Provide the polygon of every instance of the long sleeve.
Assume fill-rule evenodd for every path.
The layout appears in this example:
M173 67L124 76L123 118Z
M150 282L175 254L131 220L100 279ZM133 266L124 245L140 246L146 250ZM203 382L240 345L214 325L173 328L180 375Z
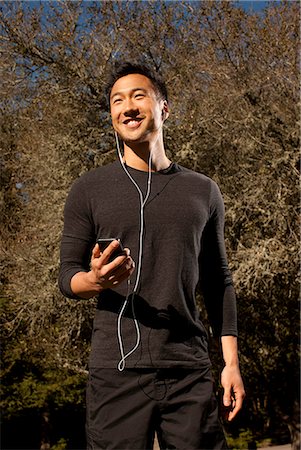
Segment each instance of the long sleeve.
M96 240L94 227L92 218L90 213L89 202L85 195L86 191L84 187L84 180L80 178L73 186L69 194L65 205L64 214L64 228L61 242L60 257L60 262L59 285L61 291L66 297L73 298L77 298L73 293L70 287L71 278L78 272L83 271L88 271L92 247L94 246Z
M208 315L214 334L219 336L228 335L237 336L237 321L236 298L230 271L228 266L224 238L224 205L222 197L218 187L216 183L212 182L210 201L210 216L203 233L202 238L202 249L200 259L200 282Z

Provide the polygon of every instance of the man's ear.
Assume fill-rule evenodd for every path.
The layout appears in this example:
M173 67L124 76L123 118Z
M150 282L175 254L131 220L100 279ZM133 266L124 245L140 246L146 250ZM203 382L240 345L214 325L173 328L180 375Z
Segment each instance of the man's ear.
M168 118L169 114L169 108L168 104L166 100L164 100L163 105L162 111L162 115L161 116L163 121L164 121Z

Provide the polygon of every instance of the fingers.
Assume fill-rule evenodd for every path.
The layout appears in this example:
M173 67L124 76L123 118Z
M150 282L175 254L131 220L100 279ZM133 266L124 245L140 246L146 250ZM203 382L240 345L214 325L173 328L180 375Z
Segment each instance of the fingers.
M231 421L237 414L241 409L243 404L243 400L245 396L244 392L237 392L233 394L232 408L229 414L228 420Z
M244 397L245 399L245 394L244 389L243 391L238 393L237 395L236 393L236 406L237 412L242 408Z
M232 402L231 393L230 387L228 387L224 389L223 401L223 405L227 408L231 406Z
M129 277L133 272L135 268L135 264L131 257L129 256L128 256L116 267L114 269L110 270L110 275L109 280L113 280L113 284L117 284ZM110 265L109 263L108 268Z
M102 264L106 264L112 261L110 261L114 256L114 252L118 251L118 253L121 252L121 251L120 244L118 240L114 240L102 251L104 252L100 252L100 256ZM121 257L128 256L126 252L122 252L123 253L119 256ZM120 264L120 260L119 260L115 262ZM115 261L116 257L112 260Z
M125 265L121 267L117 270L113 272L113 273L109 278L108 280L115 286L121 283L125 280L129 278L135 270L135 266L133 261L129 261Z
M130 256L130 250L126 247L120 256L116 256L111 262L110 260L113 254L120 247L119 242L115 239L102 253L98 244L96 244L92 251L90 267L94 274L97 284L99 284L105 289L114 287L130 277L134 271L135 267L134 262Z
M93 249L92 252L92 256L93 260L94 258L98 258L100 255L101 254L100 249L98 244L96 244Z
M244 391L237 390L233 390L231 395L230 398L230 404L228 394L224 395L223 399L224 409L224 418L229 421L233 420L234 418L241 409L243 404L243 400L245 396L245 395Z
M239 369L238 367L234 368L230 368L225 366L222 373L222 384L224 391L223 397L222 414L226 420L231 421L235 417L242 407L245 394L244 388Z
M230 387L225 387L224 385L224 393L222 399L221 411L223 418L227 420L228 422L231 413L234 409L235 405L234 404L235 399L232 396Z

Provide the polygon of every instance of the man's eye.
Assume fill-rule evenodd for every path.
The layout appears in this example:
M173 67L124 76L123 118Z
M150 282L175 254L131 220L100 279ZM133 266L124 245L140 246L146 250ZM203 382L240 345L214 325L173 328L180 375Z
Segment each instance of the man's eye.
M115 104L120 102L123 100L120 98L116 98L115 100L114 98L113 104Z
M144 94L140 93L138 94L137 95L136 93L135 98L143 98L144 96Z

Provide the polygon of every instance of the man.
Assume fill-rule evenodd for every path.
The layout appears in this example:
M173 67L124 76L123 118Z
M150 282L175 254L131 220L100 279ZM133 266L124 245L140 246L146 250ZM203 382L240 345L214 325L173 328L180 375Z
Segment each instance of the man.
M225 366L221 378L224 391L223 402L228 412L228 420L232 420L242 406L244 391L238 363L235 295L227 264L223 234L224 218L223 202L217 185L208 177L184 168L170 161L165 153L162 127L169 114L166 88L162 80L145 67L128 63L120 66L112 75L108 89L111 116L119 150L122 142L123 151L119 161L91 171L83 176L74 184L66 202L65 221L61 250L60 286L63 293L72 298L87 298L99 296L94 322L87 392L87 437L89 449L151 449L156 430L161 449L223 449L227 447L218 416L217 403L214 395L207 345L207 333L200 319L195 300L196 285L201 284L211 324L216 334L220 335ZM96 242L98 238L119 238L126 248L122 254L111 260L112 253L120 246L116 239L104 251Z

